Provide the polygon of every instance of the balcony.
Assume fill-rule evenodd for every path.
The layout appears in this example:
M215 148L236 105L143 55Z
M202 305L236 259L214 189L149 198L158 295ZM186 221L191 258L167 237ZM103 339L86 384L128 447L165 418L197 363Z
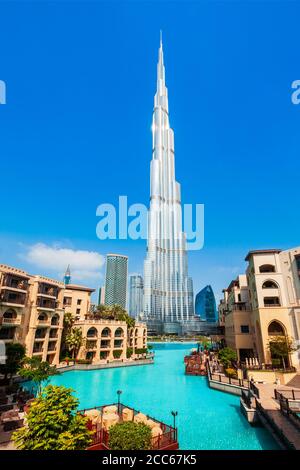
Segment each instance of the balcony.
M33 349L33 354L42 353L43 351L43 347L41 343L35 343Z
M86 342L86 349L96 349L97 347L97 342L95 339L94 341L90 340Z
M123 348L123 340L114 340L114 348Z
M249 310L249 306L246 303L242 302L235 302L230 306L232 311L245 311Z
M25 293L21 293L4 288L6 289L1 288L3 289L2 290L0 294L0 301L3 305L12 306L18 306L22 307L25 306L26 300L26 295Z
M49 338L53 339L57 339L58 337L58 333L56 329L54 330L50 330Z
M35 335L35 340L44 340L46 336L46 332L45 329L37 329Z
M48 297L57 298L59 290L58 287L53 286L49 284L41 283L39 283L38 291L38 295L44 295Z
M100 347L102 349L110 349L110 340L101 340Z
M48 352L52 352L56 351L56 342L49 342L48 345Z
M4 326L6 325L10 326L19 325L21 324L21 318L16 317L14 318L7 318L3 317L2 321L2 325Z
M37 304L37 308L47 310L51 310L51 311L55 310L57 306L57 302L54 300L50 299L46 299L42 297L39 297L38 296L36 306Z
M278 297L264 297L264 307L270 308L275 307L280 307L281 305Z
M7 328L1 328L0 331L0 340L14 340L15 336L16 327L9 327Z
M28 285L28 280L21 277L16 276L12 274L6 274L3 280L2 287L6 287L26 292L28 289L29 283Z

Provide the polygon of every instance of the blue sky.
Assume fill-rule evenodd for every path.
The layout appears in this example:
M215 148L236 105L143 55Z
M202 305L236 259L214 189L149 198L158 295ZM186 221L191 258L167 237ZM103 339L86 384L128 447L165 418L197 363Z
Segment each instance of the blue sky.
M129 272L141 272L145 253L145 241L99 241L96 236L96 207L103 202L116 203L119 195L127 195L129 204L137 202L148 204L151 149L151 121L156 79L156 69L159 29L163 30L166 77L169 93L170 121L175 133L176 177L182 186L183 203L205 203L205 244L203 250L189 253L189 265L196 292L210 282L217 295L245 267L244 258L249 249L272 247L287 248L300 245L299 202L300 107L291 103L291 83L300 77L299 30L300 2L275 1L255 2L230 1L140 2L9 2L0 1L0 77L7 85L7 104L0 107L1 210L0 221L0 262L21 266L31 272L61 276L68 257L75 267L74 280L97 287L103 274L103 255L111 251L129 255Z

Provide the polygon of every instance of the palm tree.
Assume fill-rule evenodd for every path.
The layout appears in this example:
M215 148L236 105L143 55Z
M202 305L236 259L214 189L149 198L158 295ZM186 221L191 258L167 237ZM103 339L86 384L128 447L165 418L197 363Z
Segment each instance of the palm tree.
M74 327L67 335L66 338L66 343L68 350L72 353L72 357L74 360L76 356L79 350L79 349L83 343L83 339L82 330L79 328Z

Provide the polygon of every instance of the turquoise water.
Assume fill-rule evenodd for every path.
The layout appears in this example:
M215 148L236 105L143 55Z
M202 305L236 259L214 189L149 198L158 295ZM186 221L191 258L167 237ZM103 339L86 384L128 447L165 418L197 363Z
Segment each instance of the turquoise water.
M209 388L205 377L199 377L185 376L183 358L191 350L192 344L155 344L155 364L151 365L102 370L84 371L71 371L51 378L51 383L73 388L80 401L80 407L84 408L111 403L117 401L117 390L122 389L121 402L170 424L173 423L172 410L178 411L177 424L179 432L179 444L181 450L216 449L277 449L278 447L268 432L263 428L254 428L250 426L240 411L239 398L233 395L213 390Z

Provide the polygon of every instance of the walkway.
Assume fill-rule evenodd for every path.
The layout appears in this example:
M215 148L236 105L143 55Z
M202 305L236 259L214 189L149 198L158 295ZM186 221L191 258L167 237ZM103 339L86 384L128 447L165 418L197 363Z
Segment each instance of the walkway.
M278 402L274 399L274 389L277 389L281 391L286 390L292 390L292 387L280 385L281 386L276 386L273 384L255 384L255 385L259 392L259 397L260 398L256 397L256 403L258 403L258 407L256 407L258 413L263 413L272 426L272 422L278 431L285 439L289 443L297 450L300 450L300 433L296 427L292 423L280 410L280 406Z

